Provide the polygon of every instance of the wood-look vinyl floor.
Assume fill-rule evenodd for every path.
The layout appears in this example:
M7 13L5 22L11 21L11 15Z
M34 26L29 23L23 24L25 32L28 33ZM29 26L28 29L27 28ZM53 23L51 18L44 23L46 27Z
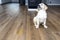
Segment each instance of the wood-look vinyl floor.
M27 7L25 6L21 6L18 4L6 4L4 5L0 5L0 40L60 40L60 7L49 7L49 9L47 11L48 15L47 24L48 28L46 29L42 26L40 24L40 28L36 29L34 26L33 22L33 18L37 13L38 12L28 11L27 12Z

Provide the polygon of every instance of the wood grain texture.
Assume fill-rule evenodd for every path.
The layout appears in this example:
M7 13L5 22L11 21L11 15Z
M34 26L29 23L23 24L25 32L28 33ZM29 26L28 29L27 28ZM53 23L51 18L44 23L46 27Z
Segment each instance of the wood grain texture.
M40 24L40 28L36 29L34 26L33 21L34 16L36 16L37 12L33 11L35 12L31 11L27 11L27 7L25 6L21 6L18 4L7 4L3 5L0 5L0 9L2 9L0 11L3 11L1 12L0 13L0 40L60 40L60 7L49 7L49 9L47 11L48 15L47 24L48 28L46 29L41 25Z

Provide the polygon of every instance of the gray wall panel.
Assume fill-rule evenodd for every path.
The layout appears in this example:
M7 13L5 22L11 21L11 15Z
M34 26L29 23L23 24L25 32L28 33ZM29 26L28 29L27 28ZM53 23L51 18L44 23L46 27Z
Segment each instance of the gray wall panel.
M49 5L60 5L60 0L47 0L46 4L47 3Z
M19 2L19 0L12 0L12 2Z
M2 0L2 4L3 3L11 2L11 0Z

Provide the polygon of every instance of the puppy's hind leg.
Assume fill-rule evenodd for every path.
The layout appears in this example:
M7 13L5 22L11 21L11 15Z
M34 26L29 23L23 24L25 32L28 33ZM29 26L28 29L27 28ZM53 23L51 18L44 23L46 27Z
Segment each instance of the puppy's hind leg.
M36 22L37 22L35 17L33 20L33 21L35 28L36 26Z
M34 24L35 28L37 25L35 21Z
M39 28L39 21L37 21L36 24L36 28Z
M46 26L46 18L43 23L43 25L45 28L49 28Z
M34 26L37 28L39 28L39 24L36 20L34 23Z
M36 28L39 28L39 20L36 19L36 17L33 19L34 25Z

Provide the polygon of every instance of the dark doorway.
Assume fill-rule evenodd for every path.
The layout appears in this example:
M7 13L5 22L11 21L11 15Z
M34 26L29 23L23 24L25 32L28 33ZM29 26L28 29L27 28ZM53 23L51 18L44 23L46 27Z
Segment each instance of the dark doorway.
M37 5L43 1L41 0L28 0L28 7L31 8L37 8Z
M19 0L20 5L25 5L25 0Z

